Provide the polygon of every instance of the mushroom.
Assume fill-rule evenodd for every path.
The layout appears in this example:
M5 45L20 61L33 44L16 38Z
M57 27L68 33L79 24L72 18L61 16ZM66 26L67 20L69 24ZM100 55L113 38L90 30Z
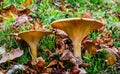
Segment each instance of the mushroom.
M71 40L72 40L73 44L73 49L75 57L77 57L81 59L81 44L82 40L86 37L91 30L95 30L101 28L103 24L104 23L102 23L99 21L93 19L85 18L66 18L68 19L63 19L55 21L51 23L52 27L55 28L60 29L66 32Z
M23 32L19 34L18 35L18 36L27 42L31 49L31 53L32 59L37 58L37 45L41 38L46 35L51 34L51 32L49 31L26 31L28 32Z

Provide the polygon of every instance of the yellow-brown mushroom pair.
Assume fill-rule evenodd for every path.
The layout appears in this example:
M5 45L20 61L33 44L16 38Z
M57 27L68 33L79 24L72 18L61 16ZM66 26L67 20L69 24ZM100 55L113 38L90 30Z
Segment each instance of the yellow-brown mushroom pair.
M82 40L86 37L91 30L95 30L101 28L103 25L103 23L99 21L93 19L83 18L69 18L67 19L63 19L52 22L51 25L53 28L60 29L66 32L71 40L72 40L73 44L73 49L75 57L77 57L81 59L81 44ZM18 36L20 37L28 43L31 49L32 55L35 59L37 56L37 45L39 41L42 37L46 35L51 34L51 32L47 31L31 31L27 32L24 32L19 34Z

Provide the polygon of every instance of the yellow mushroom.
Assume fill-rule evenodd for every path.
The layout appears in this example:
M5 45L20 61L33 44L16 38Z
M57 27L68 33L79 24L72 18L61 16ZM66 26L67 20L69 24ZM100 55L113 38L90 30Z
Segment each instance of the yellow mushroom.
M40 40L43 36L51 34L53 32L47 31L26 31L28 32L23 32L19 34L18 35L18 36L27 42L31 49L31 53L32 55L31 54L32 58L37 58L37 45Z
M60 29L66 32L71 40L72 40L73 44L74 55L77 57L79 57L81 60L81 44L82 40L86 37L91 30L95 30L101 28L103 24L104 23L102 23L99 21L93 19L83 18L66 18L68 19L63 19L55 21L51 23L52 27L55 28Z

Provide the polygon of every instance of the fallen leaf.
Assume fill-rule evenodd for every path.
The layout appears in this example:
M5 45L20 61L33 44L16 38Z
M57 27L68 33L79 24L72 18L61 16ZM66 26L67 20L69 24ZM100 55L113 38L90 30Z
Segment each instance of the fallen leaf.
M38 61L36 65L39 69L43 69L44 68L46 63L45 60L44 61L42 57L40 57L39 56Z
M52 32L59 36L67 36L67 35L63 30L57 29L53 29L54 32Z
M57 29L53 29L53 32L56 36L56 46L55 44L56 49L60 49L61 53L63 53L65 49L70 49L68 50L73 51L72 47L73 48L72 42L65 32L61 30Z
M89 11L85 12L84 12L82 16L82 18L93 18L93 16L91 12Z
M7 70L0 70L0 74L6 74Z
M38 58L31 60L31 64L34 65L35 65L39 64L40 67L39 61L40 62L41 62L44 67L45 63L45 59L44 61L42 57L38 57ZM42 66L41 65L41 67L42 67Z
M28 16L29 12L30 14L30 9L26 8L21 10L19 9L17 12L18 17L19 16L24 14Z
M24 23L25 23L30 21L30 17L28 17L28 16L24 14L16 18L14 25L15 26L17 27Z
M43 69L43 70L42 74L48 74L52 73L52 68L47 68Z
M0 3L4 2L4 0L0 0Z
M17 14L17 10L14 5L11 5L7 7L0 10L0 17L3 19L8 20L9 18L13 18L17 17L16 12Z
M112 47L113 48L107 48L103 49L106 50L106 54L107 58L105 58L106 63L107 65L111 65L115 64L117 60L115 55L119 55L117 54L118 50L116 48ZM100 50L98 50L98 52L104 50L102 49Z
M32 4L32 0L24 0L26 1L22 3L22 6L27 7L28 7Z
M6 54L5 48L6 50L5 45L5 44L1 46L0 49L0 55L4 54L5 52Z
M79 74L80 72L80 68L79 68L76 66L75 66L71 69L70 70L69 74Z
M4 74L4 72L0 71L0 74Z
M54 61L51 61L47 67L51 67L57 64L59 62L56 60L52 60Z
M30 9L26 8L27 9L21 9L23 10L18 9L13 5L11 5L5 8L1 9L0 10L0 18L4 20L8 20L10 18L14 18L15 19L20 16L24 14L28 15L30 13Z
M83 50L87 51L88 53L92 55L96 53L98 49L99 51L100 47L100 46L95 44L92 40L86 40L82 43L83 47Z
M112 54L108 53L108 57L106 61L107 65L112 65L116 63L116 57Z
M25 70L25 66L23 65L13 65L12 64L11 69L10 69L5 73L8 74L12 74L18 71L15 70L20 70L24 71Z
M16 27L20 25L15 26L13 25L9 27L11 28L10 29L14 31L12 32L18 33L19 31L19 27Z
M60 50L62 54L66 48L66 45L65 45L63 40L61 39L56 39L57 44L56 42L56 44L60 45L58 47Z
M43 25L40 19L37 19L33 22L35 23L31 25L31 30L46 30Z
M107 48L105 49L109 52L111 52L116 55L118 59L120 59L120 55L119 48L118 49L114 47L110 47L112 48Z
M8 53L4 53L2 56L1 61L0 59L0 63L4 63L8 61L8 60L12 60L19 57L23 55L23 50L19 50L21 49L19 48L12 50Z
M51 61L47 67L48 68L52 68L52 72L51 73L61 74L66 71L63 69L65 68L62 62L56 61L58 60L54 60L52 61Z
M52 55L52 52L47 48L44 50L50 55Z
M76 65L82 65L83 63L84 62L80 59L75 57L71 51L69 50L64 50L63 54L61 55L60 60L64 60L69 61L73 64Z
M88 74L85 70L84 68L80 68L80 74Z
M84 68L80 68L77 66L75 66L71 69L70 70L69 74L87 74L87 73Z
M54 3L61 11L65 12L66 11L64 6L62 5L61 5Z
M98 45L100 45L101 48L108 48L113 46L113 45L112 32L110 30L104 31L100 36L93 40L94 43Z
M105 19L101 18L97 19L100 20L103 24L103 26L99 29L97 30L101 33L103 33L106 27L106 23Z

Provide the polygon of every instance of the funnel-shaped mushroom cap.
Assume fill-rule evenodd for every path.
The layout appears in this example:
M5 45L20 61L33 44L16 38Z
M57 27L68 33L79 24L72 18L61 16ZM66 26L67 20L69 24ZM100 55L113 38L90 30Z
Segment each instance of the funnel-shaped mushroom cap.
M33 57L37 57L36 51L37 53L36 49L37 51L37 45L41 38L46 35L53 33L49 31L26 31L28 32L23 32L19 34L18 35L18 36L27 42L31 48L32 55ZM35 51L35 52L34 53L34 51Z
M52 27L55 28L60 29L65 31L73 42L74 54L76 57L80 57L81 55L81 48L80 50L81 46L81 41L82 41L84 37L86 37L91 30L95 30L101 28L103 25L104 24L99 21L93 19L85 18L69 18L67 19L63 19L55 21L51 23Z
M55 28L60 29L65 31L71 39L72 39L69 35L70 35L74 34L72 35L77 34L78 35L79 34L83 34L84 33L85 35L85 29L86 31L91 30L95 30L101 28L103 25L104 24L100 22L100 21L92 19L86 18L70 18L66 19L63 19L52 22L52 24L51 24L53 28ZM84 31L83 32L83 33L80 32Z
M28 32L23 32L17 35L20 37L28 43L33 43L40 40L43 36L50 34L52 33L49 31L26 31Z

